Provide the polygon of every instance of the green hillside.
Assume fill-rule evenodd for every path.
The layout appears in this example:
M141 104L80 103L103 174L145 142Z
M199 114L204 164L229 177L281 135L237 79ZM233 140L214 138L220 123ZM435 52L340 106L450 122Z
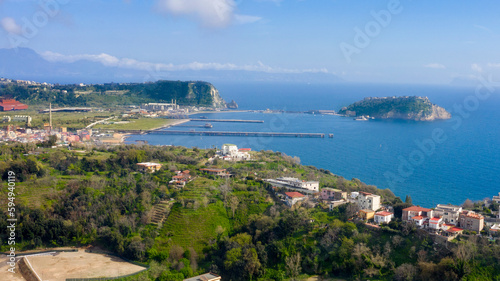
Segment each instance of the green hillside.
M6 96L11 97L31 105L44 104L48 104L49 100L56 106L85 106L96 107L138 104L149 102L170 102L174 99L180 105L204 106L209 107L226 107L225 103L214 86L208 82L196 81L169 81L161 80L156 82L140 83L113 83L89 85L29 85L19 84L14 82L0 85L0 96Z

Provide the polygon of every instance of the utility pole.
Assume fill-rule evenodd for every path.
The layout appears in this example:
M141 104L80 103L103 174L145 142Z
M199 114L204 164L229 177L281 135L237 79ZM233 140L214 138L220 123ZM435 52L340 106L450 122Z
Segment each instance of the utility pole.
M52 131L52 114L51 101L49 104L49 123L50 131Z

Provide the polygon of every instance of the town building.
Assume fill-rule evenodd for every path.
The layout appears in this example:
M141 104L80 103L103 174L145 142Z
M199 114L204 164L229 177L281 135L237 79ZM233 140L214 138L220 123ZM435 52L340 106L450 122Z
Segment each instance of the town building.
M205 274L189 278L182 280L185 281L217 281L221 280L221 276L215 274L210 272Z
M152 111L168 111L175 110L179 109L179 107L176 103L172 102L173 103L151 103L143 104L141 107L141 108Z
M137 167L138 166L140 171L143 172L152 173L157 171L161 169L162 165L158 163L146 162L142 162L144 163L137 163Z
M456 225L458 222L459 215L462 211L462 207L459 206L449 205L438 204L436 208L434 210L434 216L437 217L442 217L443 221L446 223L450 223Z
M436 231L436 232L440 230L443 223L443 218L441 217L435 217L430 219L429 220L429 228Z
M368 220L373 219L375 215L375 211L366 209L363 209L359 211L358 214L359 217L364 220Z
M493 196L492 201L493 201L500 204L500 191L498 196Z
M302 194L298 192L286 192L285 195L285 201L287 204L287 205L291 207L298 202L306 199L305 195Z
M428 219L426 216L424 216L418 215L420 216L415 216L410 219L410 221L414 222L415 224L416 225L421 228L425 227L425 225Z
M246 161L251 159L249 152L252 150L248 148L238 149L237 145L231 144L224 144L218 154L222 159L230 161L240 161L244 160Z
M490 228L490 232L496 233L500 233L500 224L493 224Z
M375 223L380 224L384 223L388 223L391 221L394 216L394 214L390 212L384 211L379 212L375 213L374 218Z
M322 188L321 191L320 195L320 199L332 201L337 200L347 199L347 192L338 189L328 188Z
M302 181L296 178L286 177L280 177L282 178L272 179L266 179L267 182L274 186L298 191L303 192L309 194L311 194L319 192L319 181Z
M226 169L208 168L204 168L199 170L210 175L214 176L225 177L229 177L230 175L227 171Z
M28 106L25 104L19 102L14 99L4 98L0 98L0 111L9 111L20 110L24 110L28 109Z
M359 192L359 194L357 198L357 202L360 209L364 209L376 211L376 210L380 209L381 205L380 204L380 196L365 192Z
M327 203L330 211L331 211L335 208L341 205L348 203L349 202L345 199L340 199L342 200L336 200L328 201Z
M464 229L465 229L479 233L484 227L484 218L483 216L472 211L462 211L459 216L459 226Z
M190 171L188 170L184 170L186 171L176 171L176 175L172 177L172 179L169 183L176 186L177 187L181 188L185 186L191 179Z
M405 221L412 221L412 218L416 216L421 216L427 218L432 218L433 216L433 209L423 208L419 206L412 206L407 208L403 209L402 216L402 220Z

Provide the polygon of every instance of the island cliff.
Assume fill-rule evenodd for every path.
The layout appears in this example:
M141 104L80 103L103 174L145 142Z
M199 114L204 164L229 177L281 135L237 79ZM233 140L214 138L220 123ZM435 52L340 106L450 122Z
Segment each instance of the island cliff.
M431 103L427 97L407 96L403 97L369 97L343 108L339 112L339 114L355 117L368 116L378 119L397 119L421 121L432 121L442 119L450 119L452 115L443 108Z

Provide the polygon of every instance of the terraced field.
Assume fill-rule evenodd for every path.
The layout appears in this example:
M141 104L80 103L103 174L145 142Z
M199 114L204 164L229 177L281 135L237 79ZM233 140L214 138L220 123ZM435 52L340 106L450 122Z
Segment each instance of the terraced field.
M192 247L200 254L208 241L217 237L216 230L219 225L227 232L232 228L226 211L221 201L217 201L216 203L210 204L206 207L201 207L196 210L182 207L179 203L174 204L169 216L162 229L160 234L158 246L163 247L161 248L170 246L168 242L170 240L172 244L181 246L185 249Z

